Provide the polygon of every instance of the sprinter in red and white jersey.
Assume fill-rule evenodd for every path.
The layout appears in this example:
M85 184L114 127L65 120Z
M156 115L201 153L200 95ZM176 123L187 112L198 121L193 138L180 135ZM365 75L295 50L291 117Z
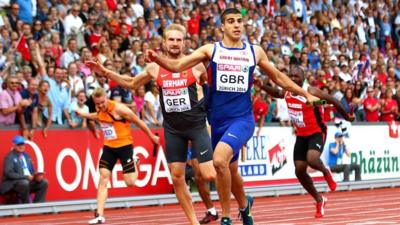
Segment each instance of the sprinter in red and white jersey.
M336 190L336 184L329 169L325 167L320 157L324 147L327 131L327 127L323 120L323 112L320 106L310 105L305 97L293 93L288 91L278 89L264 84L261 88L274 97L281 98L285 98L291 120L295 129L296 137L296 142L294 148L294 160L296 176L302 185L307 191L316 200L316 210L315 217L320 219L324 214L324 209L327 199L319 194L316 189L311 178L307 172L308 166L323 173L326 180L331 191ZM305 83L304 71L299 67L295 66L291 68L289 76L293 81L311 94L331 104L343 115L346 120L350 121L354 121L354 115L347 114L340 102L330 95L325 93L318 88L312 87ZM259 83L255 85L261 85Z

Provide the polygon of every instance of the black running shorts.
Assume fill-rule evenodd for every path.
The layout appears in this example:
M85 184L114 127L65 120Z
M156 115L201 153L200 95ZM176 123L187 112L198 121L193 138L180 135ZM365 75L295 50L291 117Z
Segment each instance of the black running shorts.
M210 137L206 127L203 128L199 129L188 130L183 132L171 132L164 128L165 145L166 149L166 156L168 163L177 162L181 162L183 163L187 161L188 143L189 139L192 143L191 149L192 153L192 158L197 158L198 162L201 163L206 162L212 160L213 154Z
M104 146L103 148L103 152L101 156L99 164L99 168L104 168L110 170L108 171L112 171L118 159L119 159L123 169L123 174L131 173L135 172L135 168L133 156L133 146L131 145L127 145L117 148L112 148L108 146Z
M294 158L293 156L294 161L300 160L301 161L307 161L307 154L308 150L316 150L322 153L324 147L326 134L325 136L325 134L321 132L318 132L308 136L297 136L296 138L296 142L294 148Z

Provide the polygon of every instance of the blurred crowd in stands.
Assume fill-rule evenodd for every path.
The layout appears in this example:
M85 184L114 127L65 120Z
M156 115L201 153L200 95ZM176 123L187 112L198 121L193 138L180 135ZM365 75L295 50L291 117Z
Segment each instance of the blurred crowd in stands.
M108 68L127 76L137 76L146 65L144 53L147 49L162 51L162 31L172 23L183 24L187 29L187 36L184 41L186 55L205 44L221 40L223 35L219 27L221 23L220 14L226 7L236 7L242 12L244 25L243 41L262 46L272 64L287 74L291 65L300 65L304 70L309 84L320 88L336 97L344 106L347 111L356 113L356 121L391 121L400 119L400 13L400 0L244 0L240 1L200 0L56 0L0 0L0 126L19 124L26 138L33 138L34 130L41 128L45 137L52 124L74 127L91 127L98 137L94 122L80 119L74 113L77 108L94 113L95 108L90 96L95 87L103 87L112 99L125 103L149 125L160 126L162 121L157 88L152 82L135 91L125 89L100 74L93 74L84 62L96 58ZM264 123L280 121L282 125L290 123L285 102L274 99L262 92L254 91L254 112L258 123L261 119ZM325 121L331 121L339 116L331 105L325 105ZM255 75L273 85L268 76L256 70Z

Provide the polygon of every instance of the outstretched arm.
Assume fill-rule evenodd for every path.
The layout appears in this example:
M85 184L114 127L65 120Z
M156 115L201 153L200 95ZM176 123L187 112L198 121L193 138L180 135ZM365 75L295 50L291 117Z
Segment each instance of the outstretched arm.
M270 63L267 57L267 56L262 48L258 46L254 46L256 53L258 61L258 65L271 79L274 82L285 90L287 90L299 95L301 95L307 98L308 102L313 102L318 100L318 98L317 98L306 91L299 86L295 83L286 75L279 71L275 66Z
M256 83L255 84L255 85L259 85L262 90L263 90L273 97L278 98L284 98L285 91L277 88L275 87L273 87L267 84L264 84L260 85L262 84L258 82Z
M170 59L165 56L155 52L149 49L146 53L146 57L148 61L154 62L166 69L173 72L181 72L188 69L193 67L198 64L210 59L213 51L213 44L208 44L203 46L196 50L191 54L178 59Z
M159 144L159 137L153 134L146 124L140 119L137 117L138 116L126 106L122 104L118 104L115 109L116 113L120 115L125 119L136 124L141 130L145 132L147 136L151 139L153 143L158 144Z
M138 75L134 77L124 76L117 73L104 67L100 62L88 61L85 64L93 71L99 74L101 74L112 80L116 82L121 86L125 88L133 89L137 89L138 88L142 85L148 82L152 79L152 74L148 71L152 71L155 70L157 66L154 64L150 64L143 72Z
M82 111L78 109L78 110L75 111L75 113L79 116L83 118L94 120L97 119L97 113L87 113Z
M351 122L352 121L355 119L354 115L351 115L347 113L342 105L337 99L330 95L325 93L319 89L314 87L311 87L311 85L308 89L309 93L320 98L325 100L329 103L334 105L334 106L339 112L346 120Z
M44 77L47 75L45 63L42 56L41 57L40 49L40 45L37 43L35 43L34 50L34 56L36 59L38 66L38 73L42 79Z

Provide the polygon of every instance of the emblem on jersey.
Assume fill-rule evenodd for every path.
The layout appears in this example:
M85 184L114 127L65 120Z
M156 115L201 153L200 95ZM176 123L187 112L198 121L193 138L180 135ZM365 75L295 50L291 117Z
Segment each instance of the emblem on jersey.
M187 78L188 76L188 72L186 71L184 71L181 73L182 77L183 78Z
M243 66L242 70L245 74L246 73L249 71L249 66Z
M179 78L180 77L180 73L172 73L172 77L175 78Z
M181 90L181 95L185 95L188 94L188 89L186 88L182 89Z

